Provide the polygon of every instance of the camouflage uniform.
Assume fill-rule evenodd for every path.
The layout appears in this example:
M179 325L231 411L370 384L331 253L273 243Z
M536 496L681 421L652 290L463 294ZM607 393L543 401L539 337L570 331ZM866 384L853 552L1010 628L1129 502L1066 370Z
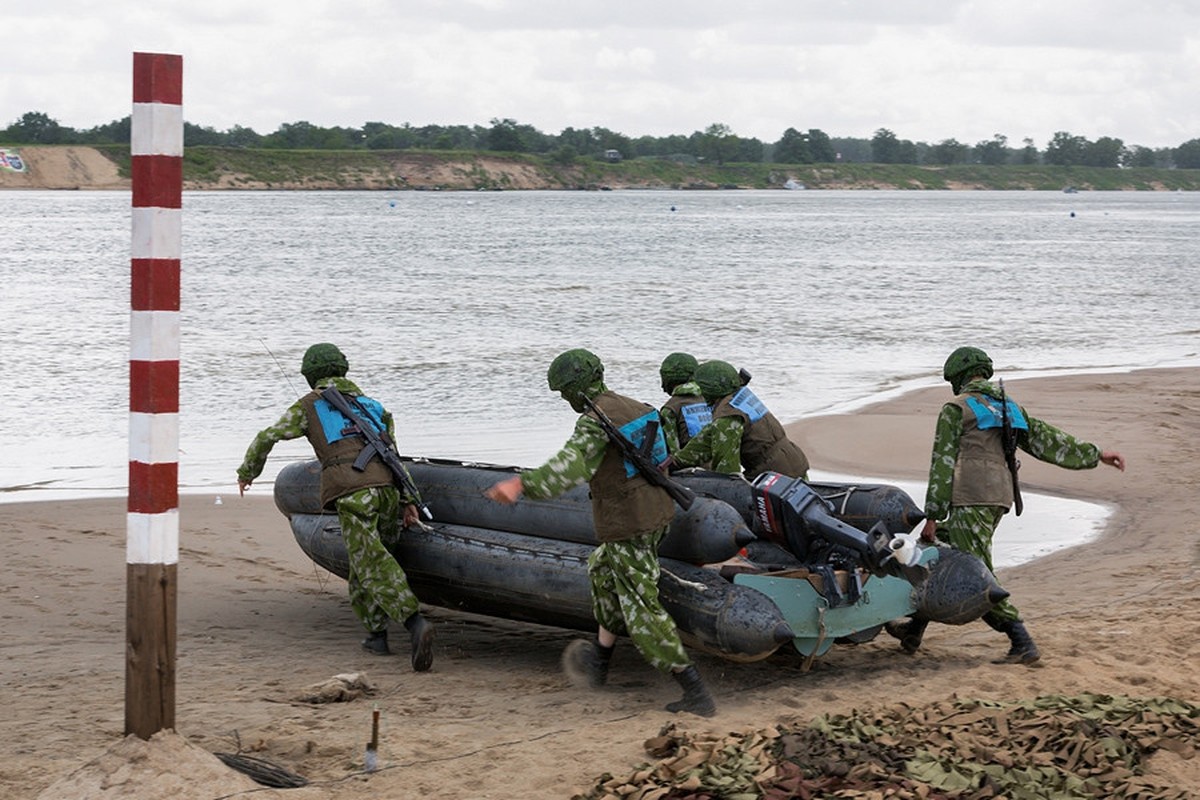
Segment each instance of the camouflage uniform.
M659 413L662 418L662 427L669 453L676 453L691 439L686 435L687 428L679 407L687 404L704 402L698 385L693 381L688 381L677 386L671 391L672 399L662 406Z
M988 505L952 505L955 471L963 425L963 410L957 403L946 403L939 414L933 447L925 507L926 518L938 521L938 534L954 547L977 556L992 570L992 545L995 529L1008 509L1002 506ZM1021 408L1029 426L1027 431L1017 430L1019 448L1038 459L1069 469L1092 469L1100 462L1100 449L1092 444L1080 441L1068 434L1025 413ZM1021 620L1019 611L1006 599L984 617L989 623ZM976 393L999 399L1000 391L985 379L978 378L961 387L961 394Z
M742 472L741 455L741 446L745 426L740 418L732 415L714 420L707 425L681 449L673 452L672 463L674 467L686 467L708 465L713 471L731 474L738 474Z
M334 502L348 552L350 568L348 581L350 602L357 617L369 632L385 630L389 619L407 620L419 611L419 603L409 586L405 573L387 547L399 534L399 520L402 506L420 499L403 496L394 485L361 488L337 498ZM275 424L258 433L236 473L240 480L253 481L261 473L270 452L277 442L305 437L308 432L308 418L300 400L289 407ZM332 385L345 395L363 395L354 382L344 377L326 377L316 382L314 392ZM394 436L394 423L391 413L384 411L383 420L389 434Z
M626 540L601 543L588 558L588 569L594 616L602 627L617 635L628 635L647 662L661 671L669 673L690 665L674 622L662 606L658 591L660 567L657 555L658 544L668 529L664 527ZM577 420L573 433L561 450L540 467L520 474L523 492L529 499L548 499L594 477L611 443L597 421L582 414Z

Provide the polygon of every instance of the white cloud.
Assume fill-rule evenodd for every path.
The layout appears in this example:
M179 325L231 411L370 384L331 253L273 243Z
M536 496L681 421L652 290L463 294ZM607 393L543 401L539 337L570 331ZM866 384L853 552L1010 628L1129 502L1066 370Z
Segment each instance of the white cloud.
M969 0L767 0L735 6L713 0L579 4L550 0L289 0L210 0L200 3L61 0L25 9L0 50L0 126L31 110L43 111L68 126L86 128L128 115L132 51L179 52L185 59L184 106L188 121L224 130L240 123L265 134L288 122L354 126L367 122L486 125L494 117L512 118L553 134L566 127L604 127L630 135L688 134L715 122L727 123L737 134L773 141L788 127L821 129L834 136L868 136L883 126L905 139L934 141L952 137L971 144L1001 132L1015 142L1028 135L1041 146L1058 129L1094 138L1107 134L1137 145L1172 146L1200 136L1200 110L1194 100L1194 76L1200 72L1200 7L1170 0L1067 0L1056 2Z

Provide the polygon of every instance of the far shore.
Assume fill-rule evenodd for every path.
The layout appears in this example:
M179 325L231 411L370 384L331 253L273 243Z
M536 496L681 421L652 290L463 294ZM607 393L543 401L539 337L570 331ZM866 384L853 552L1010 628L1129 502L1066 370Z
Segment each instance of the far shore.
M426 151L406 150L298 151L204 146L188 148L183 167L183 190L294 191L311 190L430 191L571 190L876 190L1139 191L1200 191L1200 170L1118 169L1040 165L961 165L945 166L857 163L790 165L767 163L688 163L668 158L637 158L615 163L582 157L564 164L543 156L485 151ZM4 150L17 152L21 170L0 166L0 189L130 190L128 147L68 145L4 146Z

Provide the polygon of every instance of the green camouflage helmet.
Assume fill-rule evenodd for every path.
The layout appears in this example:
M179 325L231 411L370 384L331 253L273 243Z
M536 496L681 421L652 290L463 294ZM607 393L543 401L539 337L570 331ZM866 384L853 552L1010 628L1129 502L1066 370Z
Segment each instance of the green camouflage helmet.
M660 375L662 388L664 392L670 393L678 386L691 380L698 365L697 359L692 355L681 352L675 352L667 356L663 361L660 367Z
M977 376L989 379L993 374L993 363L987 354L979 348L965 346L958 348L950 354L945 363L943 371L943 378L950 383L955 394L959 394L963 385L971 378Z
M345 356L338 347L330 343L318 343L309 347L304 354L300 371L307 381L310 387L315 387L316 383L323 378L344 376L348 370L348 362Z
M743 384L742 380L735 368L727 362L718 360L711 360L698 365L695 372L694 377L706 402L711 404L720 399L737 391Z
M603 377L603 366L599 358L591 352L581 347L563 352L553 360L547 371L548 387L567 396L579 393Z

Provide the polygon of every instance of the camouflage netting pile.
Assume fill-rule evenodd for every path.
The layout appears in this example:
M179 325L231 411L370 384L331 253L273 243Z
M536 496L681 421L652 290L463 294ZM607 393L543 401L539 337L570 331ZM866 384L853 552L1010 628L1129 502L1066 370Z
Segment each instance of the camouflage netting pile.
M720 737L679 733L672 724L646 743L648 753L659 760L622 779L605 775L581 800L788 800L792 798L876 798L1058 800L1101 797L1146 800L1181 800L1194 796L1191 789L1167 786L1143 775L1146 757L1165 749L1190 759L1200 741L1200 706L1166 698L1135 699L1118 695L1041 696L1033 700L1009 703L952 699L920 707L898 705L876 712L817 718L807 727L771 728Z

